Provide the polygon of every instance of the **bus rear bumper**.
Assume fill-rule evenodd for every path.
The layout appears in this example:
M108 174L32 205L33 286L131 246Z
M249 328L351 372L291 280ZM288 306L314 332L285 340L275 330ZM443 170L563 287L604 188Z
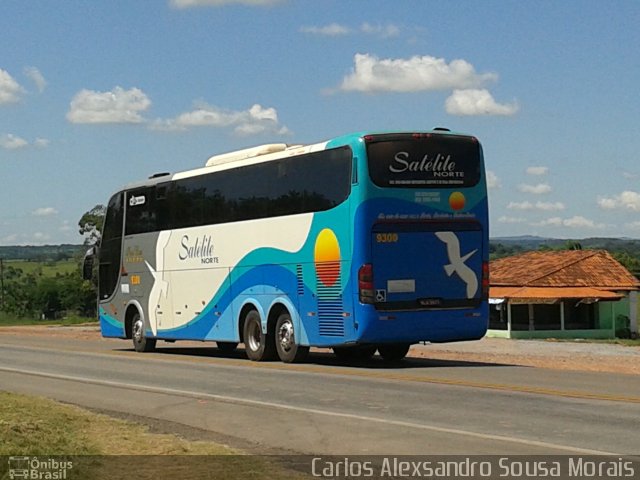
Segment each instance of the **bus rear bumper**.
M481 307L472 309L429 310L413 311L377 311L372 308L360 322L360 333L357 343L411 343L428 342L439 343L481 339L486 333L488 325L488 306L485 302Z

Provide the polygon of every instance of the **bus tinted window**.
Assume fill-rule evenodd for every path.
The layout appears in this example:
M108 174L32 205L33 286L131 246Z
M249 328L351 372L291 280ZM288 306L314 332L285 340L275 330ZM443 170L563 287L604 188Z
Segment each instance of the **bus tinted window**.
M122 199L123 193L117 193L109 202L104 224L99 253L99 291L100 299L105 299L110 297L113 293L117 285L120 272L120 261L122 242L122 234L124 211Z
M481 176L480 153L479 143L470 137L431 134L415 138L410 135L382 135L369 138L367 144L368 162L370 177L375 184L381 187L416 188L427 188L468 187L477 184Z
M148 232L156 229L157 221L157 215L155 203L155 187L148 187L127 192L127 214L125 234L127 235Z
M128 196L133 205L128 204L127 233L140 233L158 230L174 229L328 210L345 201L350 193L351 179L352 153L349 147L335 149L237 168L183 179L158 185L154 196L151 192L131 191ZM145 196L144 205L137 204L136 196Z

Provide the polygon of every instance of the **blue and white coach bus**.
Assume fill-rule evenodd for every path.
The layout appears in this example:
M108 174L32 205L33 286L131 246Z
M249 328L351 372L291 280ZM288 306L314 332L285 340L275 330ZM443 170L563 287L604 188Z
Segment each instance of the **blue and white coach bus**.
M109 201L97 256L99 265L99 319L103 336L132 339L136 351L151 351L159 340L188 340L215 341L221 350L231 350L243 342L248 358L258 361L278 357L285 362L303 361L311 346L331 348L342 357L381 355L384 360L403 359L412 344L423 341L440 342L479 339L486 333L488 314L488 208L482 149L478 139L439 128L422 132L358 133L307 146L266 145L211 157L205 167L171 175L161 174L118 191Z

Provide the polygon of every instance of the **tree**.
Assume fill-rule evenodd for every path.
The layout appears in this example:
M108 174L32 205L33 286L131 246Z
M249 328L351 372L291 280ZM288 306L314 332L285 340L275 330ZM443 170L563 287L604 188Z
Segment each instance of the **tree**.
M84 213L78 223L79 227L79 233L85 237L84 244L89 246L98 244L99 242L106 212L106 208L103 204L98 204L88 211Z

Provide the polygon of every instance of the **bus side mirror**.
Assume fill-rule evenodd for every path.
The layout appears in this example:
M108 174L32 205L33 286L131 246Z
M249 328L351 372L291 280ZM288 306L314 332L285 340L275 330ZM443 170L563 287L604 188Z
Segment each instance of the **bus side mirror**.
M96 251L95 247L91 247L85 254L83 262L83 280L92 280L94 262Z

